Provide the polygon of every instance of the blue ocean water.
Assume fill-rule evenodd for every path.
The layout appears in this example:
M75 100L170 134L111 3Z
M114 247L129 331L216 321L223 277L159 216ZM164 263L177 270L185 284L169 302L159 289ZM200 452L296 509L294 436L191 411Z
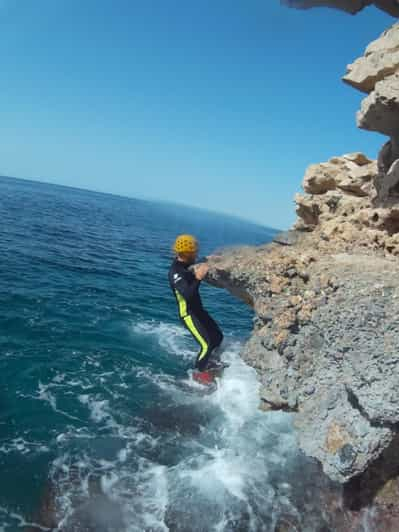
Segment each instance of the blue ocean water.
M208 395L190 379L189 371L198 348L177 320L175 302L166 279L171 257L170 246L177 232L191 232L197 235L204 255L224 246L267 243L274 231L233 218L192 209L7 178L0 178L0 297L1 301L0 320L0 531L35 530L96 531L210 531L273 530L283 520L311 523L300 530L316 530L315 523L327 523L319 502L320 490L317 469L299 454L289 415L278 413L265 414L259 411L256 373L239 359L239 350L252 329L251 310L221 290L204 285L201 289L204 303L225 332L224 357L230 364L216 390Z

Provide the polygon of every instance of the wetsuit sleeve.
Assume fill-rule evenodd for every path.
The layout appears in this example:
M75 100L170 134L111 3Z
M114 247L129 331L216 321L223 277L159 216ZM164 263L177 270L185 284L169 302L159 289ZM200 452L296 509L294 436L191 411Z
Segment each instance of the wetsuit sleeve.
M200 282L191 272L186 274L180 273L173 279L173 288L177 290L186 300L190 300L194 296L198 289Z

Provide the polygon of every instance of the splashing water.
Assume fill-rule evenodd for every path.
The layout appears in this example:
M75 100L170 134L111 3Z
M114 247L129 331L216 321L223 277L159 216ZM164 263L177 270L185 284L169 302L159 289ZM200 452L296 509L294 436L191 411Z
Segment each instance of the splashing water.
M264 414L258 410L258 384L255 372L239 358L240 342L230 338L225 342L223 360L229 364L215 390L210 393L192 381L187 370L177 377L145 368L131 367L132 376L139 376L143 387L151 389L152 404L147 406L140 416L120 416L120 401L129 401L133 390L129 384L114 397L97 389L76 395L95 425L92 429L72 428L58 436L59 454L52 465L53 494L59 530L78 530L84 524L89 530L164 531L211 530L218 531L243 530L253 531L273 530L282 515L299 519L302 510L296 506L295 495L302 487L297 465L305 460L299 454L289 415L280 413ZM177 358L187 346L189 339L183 328L169 327L166 322L145 321L132 325L133 335L151 337ZM97 376L102 375L105 391L112 382L118 382L118 376L103 371L100 364ZM126 373L120 372L120 381L127 382ZM60 386L59 379L53 379L53 388ZM316 503L312 511L318 514ZM165 343L165 330L169 335ZM99 511L105 505L107 511Z

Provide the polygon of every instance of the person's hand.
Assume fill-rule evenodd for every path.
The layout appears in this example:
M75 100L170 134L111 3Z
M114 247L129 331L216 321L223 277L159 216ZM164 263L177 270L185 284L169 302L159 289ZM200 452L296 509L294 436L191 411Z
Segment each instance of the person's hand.
M197 280L203 280L209 270L209 268L208 264L204 263L199 263L201 264L196 265L194 271L195 276Z

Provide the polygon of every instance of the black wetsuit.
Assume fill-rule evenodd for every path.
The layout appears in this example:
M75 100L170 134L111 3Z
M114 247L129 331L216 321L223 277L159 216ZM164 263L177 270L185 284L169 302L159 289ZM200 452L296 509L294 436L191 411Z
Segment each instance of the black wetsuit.
M210 356L214 349L220 345L223 339L223 335L219 327L203 307L199 292L200 281L196 279L195 275L188 269L189 265L180 261L176 257L171 266L169 272L169 282L177 301L179 316L184 324L199 344L200 350L197 356L195 367L202 371L206 368Z

